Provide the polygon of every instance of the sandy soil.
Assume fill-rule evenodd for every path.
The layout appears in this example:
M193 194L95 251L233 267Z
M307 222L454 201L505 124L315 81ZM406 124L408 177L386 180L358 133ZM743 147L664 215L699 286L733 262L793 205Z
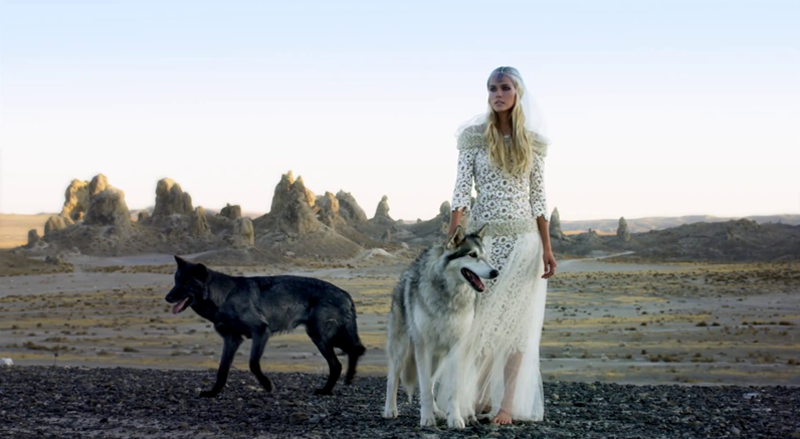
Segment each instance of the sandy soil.
M0 214L0 249L11 248L26 244L29 230L33 229L37 229L40 237L44 235L44 226L51 214L33 215Z
M629 383L758 384L800 385L800 264L689 265L625 264L589 260L561 261L561 271L550 283L541 353L544 380ZM222 343L208 322L189 311L174 317L163 297L171 287L174 264L170 255L145 255L134 257L110 258L76 257L69 259L75 272L8 276L0 281L0 357L12 358L17 365L67 365L97 367L122 366L167 369L216 369ZM291 273L324 278L352 293L359 315L359 331L368 351L360 364L360 373L367 375L385 374L384 344L390 293L407 262L371 257L331 267L306 268L297 266L225 267L219 270L240 275ZM327 373L327 366L302 329L270 339L262 364L267 371ZM246 371L249 345L246 341L235 362L235 367Z

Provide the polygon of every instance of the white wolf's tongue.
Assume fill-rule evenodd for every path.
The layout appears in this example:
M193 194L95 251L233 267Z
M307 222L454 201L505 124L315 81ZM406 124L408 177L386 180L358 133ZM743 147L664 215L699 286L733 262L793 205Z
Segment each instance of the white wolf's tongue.
M481 280L480 277L474 274L473 275L473 280L478 287L479 291L482 292L485 290L485 286Z
M181 310L183 306L189 299L189 297L186 297L181 301L177 303L173 306L173 314L178 314Z
M485 286L481 280L479 276L470 270L466 270L469 277L473 284L477 287L480 292L482 292L485 290Z

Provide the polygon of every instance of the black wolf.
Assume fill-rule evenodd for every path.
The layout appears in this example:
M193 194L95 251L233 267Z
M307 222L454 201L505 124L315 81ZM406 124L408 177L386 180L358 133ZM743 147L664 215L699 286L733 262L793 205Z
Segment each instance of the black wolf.
M341 373L342 367L333 349L337 347L349 356L345 383L350 384L355 376L358 359L366 351L357 334L356 311L351 296L345 291L328 282L308 277L292 276L235 277L214 271L201 264L191 263L175 255L178 267L174 277L175 285L165 298L167 302L174 304L173 313L177 314L190 307L199 315L212 322L216 331L225 341L216 381L211 390L199 393L203 397L215 397L223 389L235 354L244 337L253 339L248 368L268 392L273 390L272 382L260 369L260 359L270 335L291 330L300 325L305 325L307 333L329 364L330 374L324 387L316 390L315 394L330 395Z

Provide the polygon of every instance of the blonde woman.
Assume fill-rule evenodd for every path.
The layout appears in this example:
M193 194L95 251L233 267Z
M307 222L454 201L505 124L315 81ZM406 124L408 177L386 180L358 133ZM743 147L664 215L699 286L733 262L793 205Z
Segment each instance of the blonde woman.
M500 271L499 277L487 283L485 292L479 294L472 330L458 352L457 378L459 405L468 416L487 415L498 425L512 424L512 420L537 421L543 418L543 393L539 362L539 346L544 315L547 281L555 272L557 265L550 244L543 172L547 143L541 133L539 116L532 108L521 74L513 67L499 67L492 72L487 82L489 108L486 113L463 125L457 133L459 154L457 179L454 190L449 234L453 232L465 213L469 212L468 231L487 226L484 242L491 264ZM452 394L442 379L437 397L444 407ZM474 205L470 206L473 184L477 194Z

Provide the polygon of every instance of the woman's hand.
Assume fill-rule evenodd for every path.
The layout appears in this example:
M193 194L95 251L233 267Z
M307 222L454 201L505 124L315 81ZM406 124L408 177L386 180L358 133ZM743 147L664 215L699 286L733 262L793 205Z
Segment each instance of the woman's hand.
M544 265L545 271L542 277L544 279L548 279L555 274L555 270L557 266L557 263L553 254L551 250L545 250L543 255Z

